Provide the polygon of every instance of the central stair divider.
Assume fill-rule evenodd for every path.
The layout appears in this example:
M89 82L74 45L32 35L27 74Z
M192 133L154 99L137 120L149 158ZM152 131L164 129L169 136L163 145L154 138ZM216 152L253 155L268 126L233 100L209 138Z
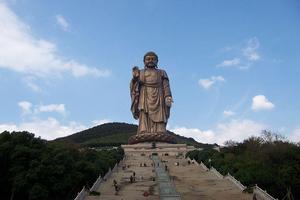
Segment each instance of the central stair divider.
M159 191L159 195L161 200L181 200L181 196L177 193L174 185L171 181L168 173L166 169L164 164L162 163L157 155L152 155L152 159L154 163L156 176L156 180L158 184Z

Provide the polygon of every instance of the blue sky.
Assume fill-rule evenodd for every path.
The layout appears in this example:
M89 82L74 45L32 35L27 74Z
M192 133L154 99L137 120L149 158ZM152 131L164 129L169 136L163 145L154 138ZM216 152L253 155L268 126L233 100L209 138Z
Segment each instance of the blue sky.
M300 141L300 94L299 90L300 62L300 2L295 0L229 1L132 0L122 1L67 1L0 0L0 94L0 131L9 130L28 130L45 139L51 139L73 133L106 122L119 122L136 123L130 112L129 82L131 78L131 68L136 65L143 68L143 54L151 50L159 55L159 67L167 71L170 81L174 101L168 125L168 129L185 136L192 137L201 142L216 143L220 144L229 139L240 141L252 135L259 135L263 128L282 134L294 142Z

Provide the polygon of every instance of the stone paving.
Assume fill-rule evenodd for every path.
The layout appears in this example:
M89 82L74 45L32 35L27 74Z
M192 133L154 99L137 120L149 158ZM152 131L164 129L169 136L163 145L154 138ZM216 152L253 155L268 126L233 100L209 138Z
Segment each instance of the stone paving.
M188 160L183 158L177 158L174 156L164 156L160 158L168 167L171 183L176 186L176 190L180 195L182 200L241 200L248 200L252 199L252 194L244 193L228 180L219 178L216 175L209 171L205 171L202 167L195 164L188 164ZM128 156L123 163L127 168L123 170L121 165L105 182L103 182L98 190L102 194L99 196L88 196L87 200L156 200L160 199L158 193L159 191L157 182L152 180L155 176L155 172L152 160L146 156ZM116 196L115 194L115 190L113 186L113 182L114 178L120 186L120 190ZM134 171L136 174L136 182L130 184L130 177ZM149 193L149 196L144 196L145 191ZM146 167L140 165L145 163ZM174 165L178 162L179 166Z

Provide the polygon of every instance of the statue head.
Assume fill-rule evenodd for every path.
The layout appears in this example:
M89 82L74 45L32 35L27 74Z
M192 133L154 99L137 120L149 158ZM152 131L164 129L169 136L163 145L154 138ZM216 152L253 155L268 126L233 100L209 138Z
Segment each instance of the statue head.
M145 67L150 68L156 68L157 66L158 61L158 57L156 53L151 51L149 52L148 52L144 55L144 59L143 59L145 66Z

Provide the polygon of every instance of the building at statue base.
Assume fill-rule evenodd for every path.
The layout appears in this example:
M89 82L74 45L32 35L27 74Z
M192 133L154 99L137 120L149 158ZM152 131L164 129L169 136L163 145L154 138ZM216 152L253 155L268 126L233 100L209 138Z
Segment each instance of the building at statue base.
M146 143L129 144L125 145L121 145L121 146L124 150L126 156L148 156L152 155L165 156L171 155L169 156L185 156L187 152L197 149L193 146L189 146L186 144L174 144L159 142L144 142Z

